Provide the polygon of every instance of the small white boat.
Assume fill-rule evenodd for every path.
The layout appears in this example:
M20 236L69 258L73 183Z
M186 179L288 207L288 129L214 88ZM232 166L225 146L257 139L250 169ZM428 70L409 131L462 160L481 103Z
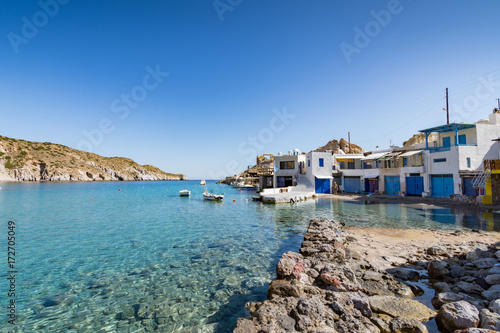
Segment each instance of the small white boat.
M222 201L222 200L224 197L224 193L220 195L220 194L207 193L209 192L206 189L205 192L204 191L203 196L204 200L215 201Z
M179 195L182 196L190 196L190 192L191 193L189 190L185 189L180 191L179 190Z
M206 181L205 180L201 180L200 183L200 185L204 186L205 184L206 186Z
M257 188L257 186L256 185L242 184L244 185L240 185L239 188L245 190L256 190Z

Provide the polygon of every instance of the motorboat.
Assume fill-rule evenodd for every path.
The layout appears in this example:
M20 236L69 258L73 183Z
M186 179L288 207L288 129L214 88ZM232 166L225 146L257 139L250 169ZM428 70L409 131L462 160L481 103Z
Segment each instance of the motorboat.
M215 201L222 201L222 200L224 197L224 193L222 194L218 194L208 193L208 192L206 189L205 192L204 191L203 196L204 200Z
M206 186L206 181L205 180L201 180L200 183L200 185L204 186L205 184Z
M256 190L257 188L257 186L255 185L245 184L243 184L237 187L244 190Z
M184 190L180 190L179 193L180 196L190 196L191 192L189 190L185 189Z

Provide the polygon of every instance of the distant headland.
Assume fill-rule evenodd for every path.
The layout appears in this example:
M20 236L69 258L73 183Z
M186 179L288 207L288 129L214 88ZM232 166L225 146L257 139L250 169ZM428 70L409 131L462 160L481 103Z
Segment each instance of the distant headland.
M96 154L74 149L63 145L46 142L42 143L16 139L0 136L0 181L112 181L175 180L189 180L184 174L167 173L152 165L140 165L131 159L122 157L104 157Z

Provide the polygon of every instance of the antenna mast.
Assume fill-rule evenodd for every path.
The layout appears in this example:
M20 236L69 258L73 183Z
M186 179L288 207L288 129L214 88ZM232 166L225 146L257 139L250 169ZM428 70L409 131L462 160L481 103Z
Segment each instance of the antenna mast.
M448 88L446 88L446 104L447 120L447 124L449 124L449 110L448 95Z

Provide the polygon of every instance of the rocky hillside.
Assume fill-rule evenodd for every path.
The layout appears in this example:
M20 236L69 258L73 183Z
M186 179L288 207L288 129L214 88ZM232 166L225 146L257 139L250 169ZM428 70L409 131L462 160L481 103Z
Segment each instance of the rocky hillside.
M330 141L325 145L315 150L315 151L322 152L329 150L333 152L335 154L339 153L339 149L346 153L360 154L364 151L361 147L352 143L351 144L343 138L341 138L340 141L336 140L332 140Z
M188 180L184 175L167 173L151 165L140 165L129 158L117 157L106 157L70 148L62 145L46 142L33 142L0 136L0 181L80 181L115 180Z
M406 148L414 148L415 144L425 143L425 134L423 133L419 133L414 135L413 135L410 139L404 142L403 145ZM431 133L428 138L429 143L430 142L437 141L438 137L437 133Z

